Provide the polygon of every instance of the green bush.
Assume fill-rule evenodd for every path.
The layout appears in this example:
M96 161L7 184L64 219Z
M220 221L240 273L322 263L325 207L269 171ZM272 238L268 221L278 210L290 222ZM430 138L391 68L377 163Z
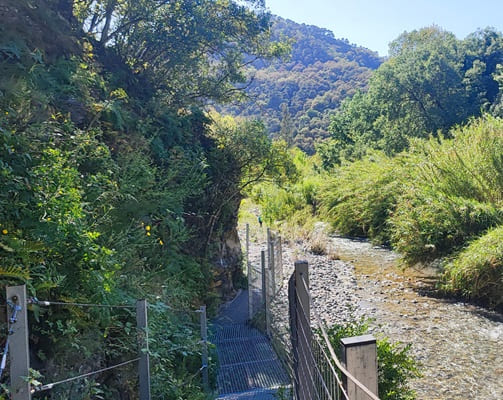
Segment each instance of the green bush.
M469 299L478 300L485 302L494 307L499 307L503 306L503 225L489 231L481 237L473 241L452 260L446 263L441 288L447 292L460 295Z
M415 399L415 392L409 386L410 380L421 376L416 361L409 355L410 345L403 345L401 342L391 343L387 337L377 338L378 380L378 394L380 399L385 400L411 400ZM333 325L327 331L330 342L336 352L338 357L342 357L340 341L343 338L363 335L368 333L368 320L364 319L351 322L345 325Z
M379 153L376 153L344 166L337 170L322 189L321 197L323 214L332 224L335 229L343 235L358 236L367 236L376 242L383 243L389 242L390 232L388 225L388 218L395 208L398 198L401 193L407 174L406 168L411 164L406 157L391 158Z
M396 250L403 255L407 262L412 264L419 261L431 260L452 253L470 239L480 234L490 227L503 222L503 211L488 203L481 203L475 200L459 197L448 197L426 187L416 187L401 196L396 209L389 221L391 233L391 243Z

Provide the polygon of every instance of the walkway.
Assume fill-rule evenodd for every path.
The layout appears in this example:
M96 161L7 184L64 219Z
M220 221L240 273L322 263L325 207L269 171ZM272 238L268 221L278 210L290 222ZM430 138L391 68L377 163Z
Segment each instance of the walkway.
M217 378L218 395L217 399L226 400L273 400L278 398L274 395L279 387L289 387L290 381L274 351L268 339L260 332L248 325L248 291L241 291L234 300L223 308L218 317L213 323L213 336L211 340L216 346L220 365Z

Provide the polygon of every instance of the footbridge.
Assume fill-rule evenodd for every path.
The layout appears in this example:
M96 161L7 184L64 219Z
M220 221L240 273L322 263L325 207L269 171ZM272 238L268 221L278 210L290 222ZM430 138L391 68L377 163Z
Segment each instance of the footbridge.
M306 261L295 262L294 266L283 266L281 237L268 229L265 247L259 254L250 254L249 229L247 225L246 242L246 261L248 272L248 289L240 291L232 301L224 305L212 325L210 340L216 347L219 361L217 376L217 399L226 400L271 399L323 400L378 400L376 340L370 335L343 339L340 345L343 362L339 360L325 328L321 317L311 306L312 300L309 288L309 267Z

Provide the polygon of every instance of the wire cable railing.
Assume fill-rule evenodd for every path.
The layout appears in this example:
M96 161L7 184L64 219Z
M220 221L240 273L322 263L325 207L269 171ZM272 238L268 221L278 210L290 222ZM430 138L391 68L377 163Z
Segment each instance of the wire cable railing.
M95 375L111 370L122 367L129 364L139 361L140 357L134 359L123 362L115 365L90 372L51 383L38 385L33 387L32 393L46 391L52 389L56 386L85 378L91 376Z
M312 308L313 314L321 334L321 338L317 335L312 333L311 329L306 329L305 326L310 326L309 313L304 308L303 303L296 292L296 300L297 310L307 322L306 324L298 324L302 337L309 345L305 351L309 353L319 353L324 356L316 358L313 356L311 361L314 368L318 373L320 381L311 380L314 390L319 391L321 387L327 393L329 386L323 377L319 374L320 368L318 364L323 363L330 373L329 379L335 379L337 390L330 392L330 396L325 399L339 399L341 394L346 400L350 400L339 374L343 376L359 388L366 396L369 400L379 400L379 397L373 393L347 370L338 358L334 350L327 333L323 322L316 308ZM309 304L313 304L313 299L304 279L301 274L300 279L296 280L296 284L300 285L303 292L307 293Z

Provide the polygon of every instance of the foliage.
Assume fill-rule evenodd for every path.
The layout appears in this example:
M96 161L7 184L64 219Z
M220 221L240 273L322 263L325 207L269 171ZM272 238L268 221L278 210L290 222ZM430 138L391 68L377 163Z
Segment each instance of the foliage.
M454 258L446 262L442 285L442 289L448 292L460 295L469 299L482 301L487 303L493 307L501 307L503 303L503 252L502 241L503 227L499 226L490 230L479 238L475 239Z
M217 296L212 290L214 249L222 246L222 236L233 229L238 207L228 201L232 194L239 201L247 180L273 179L287 173L288 163L282 163L283 148L270 142L257 122L218 132L215 124L197 105L202 98L224 99L235 89L231 84L243 76L241 61L250 54L271 56L277 49L266 40L269 20L260 1L239 2L216 1L134 2L112 1L74 2L70 0L8 2L5 8L12 14L0 28L0 224L0 285L26 283L31 297L70 302L112 304L134 304L134 299L145 298L149 301L150 352L155 364L153 371L153 397L162 399L203 398L199 371L198 328L193 320L193 310L204 303L213 308ZM126 310L86 309L75 307L42 307L30 306L30 342L33 360L44 383L66 378L69 371L93 371L137 356L134 316ZM108 373L54 388L50 395L53 399L118 398L119 394L133 398L137 389L134 367L125 367L120 374ZM37 34L49 41L61 38L61 50L49 43L41 44ZM153 28L159 28L163 34L153 35ZM232 172L227 183L224 172ZM85 25L88 35L79 29Z
M320 172L317 159L314 155L310 157L298 149L290 149L289 153L295 167L295 174L290 174L290 180L285 182L265 182L259 185L255 185L249 192L251 199L260 206L262 216L265 222L271 226L275 225L279 228L281 224L285 228L294 228L298 226L303 226L308 232L314 223L314 217L319 207L319 199L318 193L323 180L323 176Z
M483 119L475 121L465 128L461 128L451 131L454 140L433 140L417 143L414 149L421 157L416 166L413 180L409 181L408 190L405 190L396 212L389 221L393 231L393 242L396 247L410 261L432 258L451 253L475 236L502 222L501 201L501 173L502 123L498 120L487 116Z
M485 274L484 264L476 261L470 268L467 263L476 259L476 250L481 249L474 240L489 230L502 224L503 220L501 192L503 188L502 170L503 124L501 119L486 115L465 126L451 130L449 134L452 138L433 138L413 141L410 151L393 157L374 152L361 159L337 168L328 182L322 188L320 195L323 213L337 230L344 234L369 236L374 241L388 243L401 253L408 264L433 260L438 257L451 256L450 266L463 264L464 271L473 268L472 275ZM468 277L455 279L456 272L445 272L448 283L444 288L471 298L483 298L490 303L499 304L499 294L485 287L487 297L474 288ZM459 254L461 261L456 258L459 251L470 242L475 243L466 257L464 251ZM481 252L480 258L489 257L489 253ZM455 271L462 267L448 267ZM493 281L499 279L492 276L488 280ZM499 257L495 249L494 260Z
M236 93L233 83L243 84L246 80L243 67L250 62L244 57L270 57L283 53L282 45L269 42L270 15L266 12L262 1L248 0L242 2L199 0L154 1L146 0L130 2L116 0L88 1L76 2L75 12L81 29L88 32L99 52L110 52L132 71L138 80L137 84L146 85L150 92L162 91L162 100L179 105L197 100L202 101L209 99L220 101L232 99Z
M404 345L399 342L391 343L387 337L377 339L378 386L379 391L378 395L381 400L411 400L415 399L415 392L409 388L409 384L410 380L420 376L417 363L409 354L411 345ZM342 355L340 342L343 338L363 335L368 333L369 326L368 325L369 321L364 318L360 320L348 323L345 325L334 325L328 328L327 332L330 342L340 359Z
M341 167L324 184L321 191L322 213L341 234L353 236L368 236L378 243L389 243L391 234L388 224L389 217L393 214L399 197L403 190L404 183L408 179L407 166L413 165L413 161L406 157L390 158L381 153L376 152L362 159Z
M407 148L411 138L442 134L446 135L455 124L465 123L470 116L478 116L497 102L499 89L496 75L503 56L503 38L500 33L490 29L476 32L463 41L456 40L455 35L433 26L403 34L390 44L390 57L371 77L368 91L364 94L358 94L344 104L334 117L330 128L332 136L322 151L327 166L337 165L344 159L353 159L363 156L368 148L384 150L388 154L395 154Z

